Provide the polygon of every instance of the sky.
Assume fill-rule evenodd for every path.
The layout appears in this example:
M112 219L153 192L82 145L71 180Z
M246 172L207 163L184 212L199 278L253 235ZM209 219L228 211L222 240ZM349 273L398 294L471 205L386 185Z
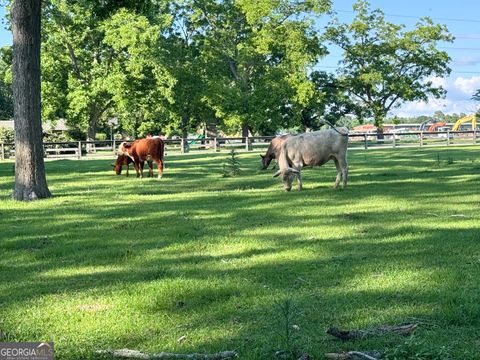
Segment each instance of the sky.
M474 112L479 105L472 101L471 97L476 90L480 88L480 0L404 0L400 1L384 0L370 0L371 9L380 8L384 13L387 21L399 24L405 24L407 29L412 29L420 17L429 16L436 23L444 24L456 38L454 42L440 45L441 49L447 51L452 60L450 64L452 71L449 77L432 79L434 83L443 86L447 91L447 98L438 100L430 99L427 103L419 102L410 102L393 111L391 115L403 116L431 115L438 110L448 114L462 112L468 114ZM354 0L333 0L333 10L337 12L337 16L341 22L350 22L354 15L352 8ZM318 66L327 71L333 71L341 57L341 51L332 48L330 54L325 58L321 60ZM0 46L11 45L12 41L11 33L5 29L5 20L0 25ZM0 1L0 19L4 19L5 13L4 1Z

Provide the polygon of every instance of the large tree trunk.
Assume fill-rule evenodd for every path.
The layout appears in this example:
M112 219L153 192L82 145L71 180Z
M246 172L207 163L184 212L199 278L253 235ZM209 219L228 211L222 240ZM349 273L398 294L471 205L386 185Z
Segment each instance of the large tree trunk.
M51 196L46 180L43 156L43 147L41 117L41 110L40 55L40 34L41 0L14 0L11 11L12 19L13 43L13 82L15 137L15 187L13 195L13 199L28 201Z
M87 141L95 141L96 135L96 129L98 120L95 114L91 114L89 119L87 131ZM87 153L94 153L95 151L95 144L93 143L87 143L86 148Z
M243 123L242 126L242 138L244 138L248 137L249 135L249 127L247 123ZM242 140L245 141L244 139Z
M188 140L187 142L188 134L188 125L190 117L187 115L185 115L182 117L181 128L183 143L183 152L187 152L189 151Z
M384 142L384 133L383 126L385 115L383 114L375 114L374 117L375 126L377 127L377 142Z

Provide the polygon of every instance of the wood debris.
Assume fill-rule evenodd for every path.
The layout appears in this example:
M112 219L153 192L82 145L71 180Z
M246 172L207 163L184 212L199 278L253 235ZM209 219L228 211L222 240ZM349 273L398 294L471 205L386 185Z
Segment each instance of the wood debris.
M405 336L412 334L418 326L418 324L404 324L406 325L394 326L382 326L375 328L371 329L355 330L342 330L335 327L332 327L327 330L327 334L334 336L342 340L351 340L362 339L366 337L379 336L385 335L390 333L394 333L399 334Z
M176 359L199 360L221 360L232 359L238 357L238 353L235 351L226 351L210 354L193 353L189 354L181 354L164 352L156 353L146 353L135 350L125 349L121 349L117 350L99 350L95 353L109 355L113 357L119 358L142 359L146 360L169 359Z

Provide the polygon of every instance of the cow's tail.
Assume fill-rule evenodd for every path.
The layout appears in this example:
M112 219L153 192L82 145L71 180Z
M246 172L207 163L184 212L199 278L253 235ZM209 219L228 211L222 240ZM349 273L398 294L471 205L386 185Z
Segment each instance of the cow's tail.
M160 159L163 161L165 153L165 142L161 139L160 138L159 147L159 151Z
M344 128L340 128L338 129L332 124L328 121L324 119L319 120L325 124L329 125L332 129L338 133L343 136L348 136L348 129Z
M281 146L280 153L278 161L278 165L280 170L282 170L286 169L290 167L289 160L288 162L287 145L285 140Z

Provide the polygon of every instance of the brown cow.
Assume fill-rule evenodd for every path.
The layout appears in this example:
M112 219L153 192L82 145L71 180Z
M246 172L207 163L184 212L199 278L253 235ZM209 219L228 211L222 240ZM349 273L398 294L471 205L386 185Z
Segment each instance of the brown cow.
M125 155L121 154L123 155L118 155L116 162L113 165L115 171L117 175L121 175L122 170L124 164L126 167L126 176L129 176L129 165L134 162L129 156ZM151 173L153 176L153 165L151 161L148 161L149 173L149 177ZM140 166L141 166L142 170L144 166L144 162L141 162Z
M138 177L143 177L143 165L146 160L149 164L149 177L153 175L153 167L151 164L154 160L157 164L158 170L158 178L162 178L163 172L164 142L159 138L149 138L137 140L131 143L127 142L122 143L119 148L117 162L122 155L128 157L133 160L136 172ZM121 162L115 169L116 173L119 166L121 172Z
M270 163L273 159L277 159L278 160L280 153L282 145L287 138L292 135L286 134L288 135L284 135L278 136L272 139L265 155L259 155L262 159L262 169L267 169Z

